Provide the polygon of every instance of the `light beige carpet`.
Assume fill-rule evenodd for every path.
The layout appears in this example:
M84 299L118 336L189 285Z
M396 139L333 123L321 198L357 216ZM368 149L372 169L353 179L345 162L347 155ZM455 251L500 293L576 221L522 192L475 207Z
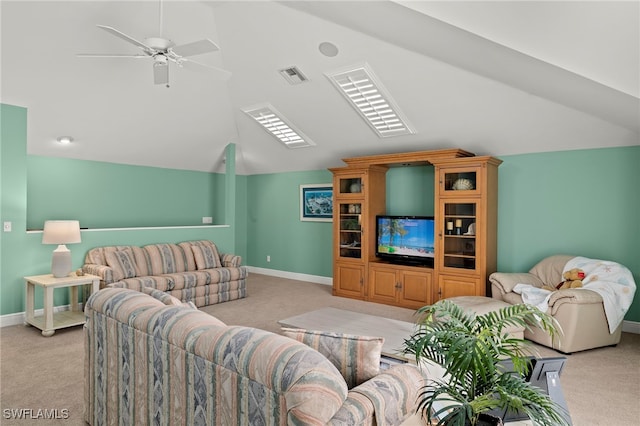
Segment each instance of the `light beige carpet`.
M51 338L44 338L37 329L20 325L0 329L0 425L82 425L83 393L83 339L81 327L59 330ZM635 426L640 423L640 335L623 333L622 341L617 347L592 350L570 355L562 379L562 385L575 426L607 425ZM414 311L406 309L337 297L333 297L329 286L260 275L252 274L248 282L248 298L202 308L206 312L227 323L257 327L275 332L279 331L277 320L324 307L333 307L406 321L414 321ZM48 419L13 420L8 418L20 412L33 416L46 413L37 410L48 410L47 415L68 418ZM555 351L540 347L543 356L558 356Z

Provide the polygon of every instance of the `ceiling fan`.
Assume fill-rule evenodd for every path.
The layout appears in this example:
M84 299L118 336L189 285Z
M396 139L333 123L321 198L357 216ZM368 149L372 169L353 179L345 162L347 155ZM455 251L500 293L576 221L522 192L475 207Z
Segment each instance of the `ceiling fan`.
M142 42L112 27L103 25L96 26L119 38L124 40L141 49L143 53L133 54L78 54L79 57L116 58L149 58L153 59L154 84L164 84L169 88L169 63L173 62L180 67L186 67L196 70L208 69L217 72L222 78L227 79L231 76L230 72L214 66L195 61L189 57L218 51L219 47L211 40L205 39L176 46L171 40L162 37L162 27L163 15L162 0L160 0L159 25L159 36L146 38Z

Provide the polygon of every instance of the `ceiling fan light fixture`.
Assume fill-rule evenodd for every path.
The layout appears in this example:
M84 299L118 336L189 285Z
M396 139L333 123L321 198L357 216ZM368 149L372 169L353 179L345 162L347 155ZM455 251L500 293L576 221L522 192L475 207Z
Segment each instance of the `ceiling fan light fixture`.
M98 58L102 57L111 58L143 58L148 57L153 59L154 84L168 84L168 63L173 62L182 68L183 62L193 66L188 68L200 68L211 69L222 75L224 79L228 79L232 73L217 67L205 64L188 59L187 57L195 56L218 51L219 47L211 40L205 39L180 45L177 45L169 39L162 37L162 24L163 20L162 5L162 0L160 0L160 27L159 36L146 38L142 42L112 27L104 25L96 25L101 29L114 36L142 50L142 53L134 54L98 54L94 53L84 54L78 54L79 57L91 57Z
M158 54L154 56L154 66L163 66L168 64L168 58L163 54Z

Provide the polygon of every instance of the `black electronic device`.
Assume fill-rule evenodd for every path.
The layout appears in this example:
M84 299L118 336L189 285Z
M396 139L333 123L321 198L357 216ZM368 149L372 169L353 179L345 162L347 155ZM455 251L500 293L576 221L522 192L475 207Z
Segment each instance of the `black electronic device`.
M563 393L560 381L560 375L564 367L566 361L566 357L554 357L542 358L528 357L530 367L524 378L533 385L539 388L545 393L557 404L562 408L561 414L570 426L572 424L571 419ZM528 415L523 412L516 412L501 410L493 410L490 414L502 418L504 423L528 419ZM500 362L499 367L503 370L505 374L517 374L510 359Z
M410 264L433 267L435 252L434 248L435 226L434 218L430 216L402 216L380 215L376 217L376 256L380 259L395 263Z

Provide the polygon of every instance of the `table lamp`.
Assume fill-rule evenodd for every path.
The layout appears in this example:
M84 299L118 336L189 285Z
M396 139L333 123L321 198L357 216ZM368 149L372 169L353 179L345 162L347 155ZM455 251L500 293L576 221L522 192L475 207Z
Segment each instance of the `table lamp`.
M53 251L51 271L54 277L58 278L68 276L72 269L71 251L64 244L81 243L81 238L79 221L75 220L55 220L51 221L45 221L42 240L42 244L58 244L58 247Z

